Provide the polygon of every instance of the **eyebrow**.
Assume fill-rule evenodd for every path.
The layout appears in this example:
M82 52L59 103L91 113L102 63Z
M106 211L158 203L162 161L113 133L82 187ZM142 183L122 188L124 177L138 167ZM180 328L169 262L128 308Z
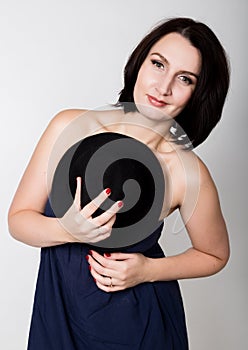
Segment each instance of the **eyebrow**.
M160 57L162 61L164 61L168 66L169 64L168 60L164 57L164 56L157 52L153 52L155 53L151 53L151 57L152 55L156 55ZM189 75L191 75L195 77L197 80L199 77L200 76L192 72L183 70L183 71L178 72L181 73L179 74L185 73Z

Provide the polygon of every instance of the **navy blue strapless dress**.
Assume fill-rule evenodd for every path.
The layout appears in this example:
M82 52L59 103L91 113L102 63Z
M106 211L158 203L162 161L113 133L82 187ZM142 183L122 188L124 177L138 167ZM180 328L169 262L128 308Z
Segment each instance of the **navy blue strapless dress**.
M188 346L184 312L181 295L177 281L145 283L136 286L119 292L107 293L97 287L89 271L87 262L85 258L89 251L89 247L85 244L65 244L41 249L41 258L35 297L28 346L28 350L164 350L187 350ZM153 258L159 258L165 256L158 242L163 224L157 230L144 240L128 248L121 250L127 252L138 252ZM51 208L47 205L45 215L53 216Z
M97 287L89 270L86 256L92 247L82 243L69 243L64 245L42 248L40 264L34 302L28 345L28 350L188 350L188 345L184 311L178 281L160 281L152 283L143 283L131 288L122 291L107 293ZM141 240L123 248L114 250L129 253L138 252L152 258L162 258L164 254L158 242L164 224L160 222L151 234L145 236ZM120 166L117 162L117 169L113 170L115 177L114 183L108 183L114 177L110 173L104 186L117 190L116 178L120 178L127 168L126 162L117 177L116 174ZM105 144L107 137L118 139L123 136L112 133L94 137L94 144L101 142ZM48 200L44 215L54 217L54 208ZM107 251L104 246L96 246L92 248L102 254ZM82 149L88 149L87 142L92 146L92 140L85 139ZM77 172L78 162L77 166L73 171L73 178L81 174ZM145 200L141 193L142 205ZM83 154L84 159L88 154ZM64 185L60 181L59 186ZM134 211L134 217L138 214ZM146 222L144 227L149 226ZM144 174L143 168L140 172ZM143 149L140 150L143 156ZM150 168L154 168L153 164Z

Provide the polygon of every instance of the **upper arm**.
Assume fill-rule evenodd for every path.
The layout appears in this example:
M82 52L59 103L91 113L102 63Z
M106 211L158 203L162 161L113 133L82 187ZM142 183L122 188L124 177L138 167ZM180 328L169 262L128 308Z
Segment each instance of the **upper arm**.
M59 136L69 123L76 117L80 115L84 111L75 109L73 110L65 110L57 114L51 121L41 137L26 168L18 187L9 210L9 216L21 210L33 210L42 213L49 193L49 190L47 182L47 176L49 160L51 154L55 143Z
M180 211L188 233L194 248L200 251L214 256L227 261L229 254L229 245L227 231L225 221L222 213L219 199L216 187L205 165L200 160L199 167L199 173L198 194L195 198L194 207L192 211L192 203L189 204L186 199L180 206ZM187 185L190 186L196 186L195 182Z

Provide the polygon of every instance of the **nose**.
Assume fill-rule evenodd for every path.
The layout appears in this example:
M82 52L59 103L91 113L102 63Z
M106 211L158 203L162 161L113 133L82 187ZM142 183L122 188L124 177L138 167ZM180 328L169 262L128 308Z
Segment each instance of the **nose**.
M173 81L172 77L168 76L164 76L160 78L157 85L157 89L160 94L164 96L168 96L172 94L172 85Z

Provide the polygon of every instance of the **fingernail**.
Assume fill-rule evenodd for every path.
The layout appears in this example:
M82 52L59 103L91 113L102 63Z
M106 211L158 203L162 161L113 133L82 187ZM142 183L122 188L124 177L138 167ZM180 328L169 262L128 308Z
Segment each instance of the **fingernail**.
M93 253L93 251L91 250L89 250L89 254L92 255Z
M123 202L121 201L118 202L118 206L120 209L123 205Z
M108 187L105 191L107 195L111 194L111 189L109 188Z
M96 281L95 277L94 279L93 279L95 283Z
M106 258L107 257L110 257L112 255L109 253L105 253Z
M89 256L87 254L85 257L87 261L89 260Z
M91 266L89 264L88 269L89 267L89 271L91 271Z

